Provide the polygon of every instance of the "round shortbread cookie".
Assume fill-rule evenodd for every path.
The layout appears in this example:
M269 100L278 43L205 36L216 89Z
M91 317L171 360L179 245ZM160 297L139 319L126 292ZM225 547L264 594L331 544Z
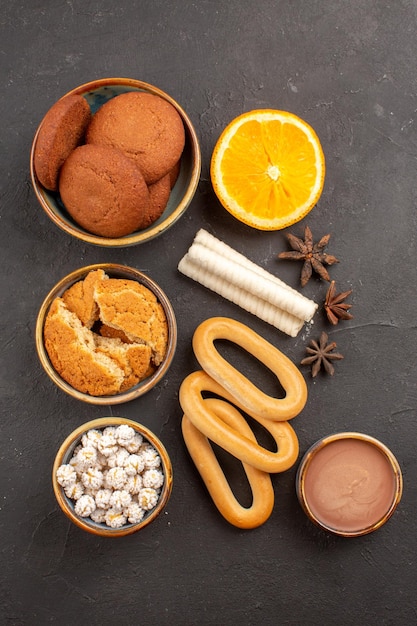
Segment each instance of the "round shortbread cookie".
M52 364L55 369L64 380L77 390L95 396L112 395L118 393L125 378L124 370L112 359L107 356L96 351L93 333L81 324L76 315L68 310L61 298L56 298L52 304L45 321L44 332L45 347Z
M179 114L173 105L164 99L156 95L138 91L132 91L117 96L104 103L92 118L86 134L87 143L113 146L122 151L125 155L134 160L141 171L148 185L154 183L169 173L179 160L185 144L185 133L183 123Z
M53 105L46 114L41 124L35 146L34 153L34 167L37 177L42 185L49 190L56 191L58 187L58 181L60 169L69 155L82 141L87 127L91 119L91 111L87 102L82 96L73 94L62 98Z
M99 318L99 312L97 304L94 299L94 292L95 286L99 281L109 279L102 268L94 271L90 271L84 279L76 282L63 293L62 298L66 306L71 312L75 313L83 325L90 329Z
M118 331L122 331L131 341L148 344L152 349L152 359L155 365L160 365L166 353L168 337L168 329L167 320L162 306L153 293L143 285L128 279L110 279L97 283L95 288L94 297L100 309L100 319L102 323Z
M170 195L171 190L170 179L170 174L168 174L161 179L148 187L150 198L150 205L149 214L150 224L157 220L163 213L167 205Z
M150 206L150 198L147 186L141 173L133 161L118 150L109 146L88 144L77 147L69 156L61 169L59 189L62 200L69 213L78 224L91 233L105 237L121 237L148 226L148 213Z

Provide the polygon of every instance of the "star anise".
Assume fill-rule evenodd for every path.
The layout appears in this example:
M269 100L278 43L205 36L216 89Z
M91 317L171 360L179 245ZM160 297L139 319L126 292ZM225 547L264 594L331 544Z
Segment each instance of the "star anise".
M312 377L316 377L322 367L329 375L333 376L335 370L332 361L336 360L340 360L344 358L341 354L333 351L337 345L335 341L328 343L328 335L323 331L318 342L314 340L310 340L310 346L306 348L306 352L310 355L301 361L301 365L311 365L311 373Z
M327 292L324 304L324 308L329 322L334 325L338 324L339 320L348 320L353 319L353 315L348 312L352 305L344 302L344 300L352 293L352 289L341 293L336 293L336 284L334 280L332 280Z
M304 262L301 272L301 286L304 287L312 275L313 271L317 273L323 280L330 281L330 277L324 265L332 265L339 262L337 258L324 252L324 248L328 245L330 234L323 236L318 243L314 243L312 233L309 227L305 226L304 241L290 233L286 234L287 239L293 251L283 252L278 255L279 259L296 260L303 260Z

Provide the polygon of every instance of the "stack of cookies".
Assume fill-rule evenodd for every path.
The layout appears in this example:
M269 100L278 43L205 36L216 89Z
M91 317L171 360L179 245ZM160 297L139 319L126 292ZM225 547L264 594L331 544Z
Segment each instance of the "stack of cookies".
M130 91L116 96L104 103L93 116L87 102L82 96L74 94L66 96L57 102L47 113L40 128L34 151L34 168L39 182L48 190L58 192L67 211L80 226L92 234L108 238L117 238L148 227L162 215L180 170L180 160L185 144L185 132L181 116L172 104L158 95L140 91Z

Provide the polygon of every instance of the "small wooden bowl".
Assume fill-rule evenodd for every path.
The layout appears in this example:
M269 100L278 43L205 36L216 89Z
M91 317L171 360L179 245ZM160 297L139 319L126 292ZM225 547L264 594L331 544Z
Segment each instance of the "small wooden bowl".
M142 81L126 78L105 78L86 83L73 89L62 97L72 94L82 95L87 101L93 113L103 104L112 98L126 92L133 91L140 91L159 96L174 106L183 121L186 138L179 175L174 187L171 192L168 203L161 217L149 227L122 237L114 238L105 238L90 233L77 224L67 212L58 193L50 192L41 185L36 175L34 164L34 155L36 143L42 120L33 139L30 157L30 172L32 184L35 194L42 208L55 225L68 234L90 244L106 247L126 247L147 242L163 233L169 228L181 217L188 207L197 189L201 171L201 153L198 139L191 120L180 105L170 96L158 88Z
M310 520L322 529L330 533L344 537L358 537L375 531L388 521L396 509L402 495L403 483L400 465L391 451L380 441L366 434L354 432L343 432L330 435L319 440L306 452L298 468L296 482L297 495L302 508Z
M163 444L156 435L144 426L128 419L115 417L103 417L86 423L74 430L64 441L60 447L55 458L52 471L52 483L55 496L60 507L67 517L81 529L95 535L106 537L118 537L127 535L137 532L152 522L159 515L166 505L172 492L173 478L172 464L166 449ZM91 429L101 430L110 426L118 426L124 424L130 426L138 433L143 436L144 441L149 442L157 451L161 459L161 469L164 475L164 482L156 506L146 514L139 523L129 523L117 529L113 529L103 523L97 523L88 518L81 517L75 513L74 501L67 496L64 490L57 480L57 470L60 466L69 462L72 457L74 450L80 442L84 434Z
M127 266L109 263L84 266L74 271L60 280L52 289L43 301L38 314L35 332L36 348L41 363L45 371L52 381L63 391L75 398L84 402L97 405L119 404L138 398L150 390L164 377L172 362L175 353L177 341L177 326L175 314L172 306L166 295L156 282L138 270ZM83 280L88 273L98 269L103 269L109 277L134 280L142 284L155 294L157 300L161 303L165 313L168 325L168 344L166 354L163 361L152 375L126 391L112 396L93 396L77 390L65 381L54 368L45 349L43 334L45 320L51 304L56 297L60 296L77 281Z

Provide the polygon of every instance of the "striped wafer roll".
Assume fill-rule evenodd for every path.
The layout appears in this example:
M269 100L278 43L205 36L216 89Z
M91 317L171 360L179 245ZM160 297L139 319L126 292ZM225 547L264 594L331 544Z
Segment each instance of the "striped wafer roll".
M214 273L191 258L187 253L180 261L178 268L180 272L237 305L290 336L295 337L301 329L305 321L289 313L260 298L239 286L230 282L221 274Z
M201 244L193 243L188 252L188 256L194 263L215 275L223 277L226 281L268 303L279 308L304 321L310 320L317 309L317 305L300 294L285 288L273 281L269 277L255 272L250 267L245 267L231 259L218 255Z
M231 260L243 266L248 268L262 276L264 276L283 287L297 294L301 297L304 298L299 292L292 288L276 276L268 272L242 254L233 249L232 247L215 237L207 231L201 228L196 234L194 239L194 243L199 243L223 257Z

